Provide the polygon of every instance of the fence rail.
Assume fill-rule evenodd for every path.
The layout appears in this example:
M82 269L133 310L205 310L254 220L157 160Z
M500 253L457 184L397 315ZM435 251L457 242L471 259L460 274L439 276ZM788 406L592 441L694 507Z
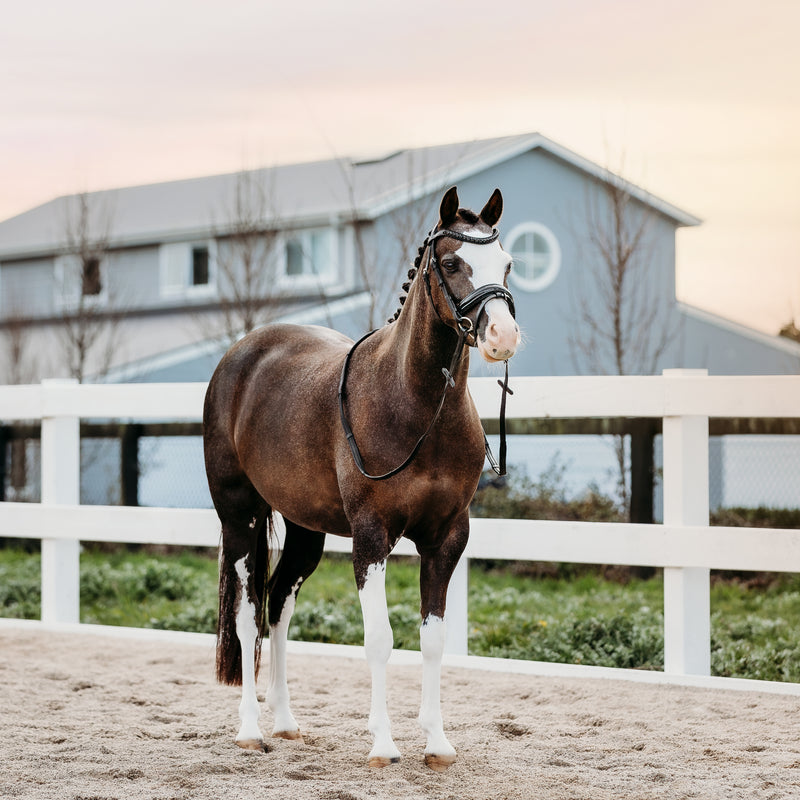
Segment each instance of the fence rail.
M467 590L468 558L480 558L655 566L664 568L665 673L706 675L710 673L709 569L800 572L800 530L709 527L708 478L708 418L800 418L800 376L709 376L702 370L668 370L659 377L556 377L516 379L507 409L509 419L604 417L661 417L663 436L664 525L474 519L468 548L454 576L448 597L448 651L466 654L468 623ZM208 510L79 505L80 419L109 419L198 421L201 417L205 383L82 385L66 381L46 381L36 386L0 387L0 421L42 420L42 503L0 503L0 537L39 538L42 542L42 620L51 624L79 622L79 541L217 546L219 534L216 514ZM493 379L471 379L470 389L482 419L495 419L500 395ZM349 552L350 540L329 536L325 548L330 552ZM414 555L412 544L402 539L394 552Z

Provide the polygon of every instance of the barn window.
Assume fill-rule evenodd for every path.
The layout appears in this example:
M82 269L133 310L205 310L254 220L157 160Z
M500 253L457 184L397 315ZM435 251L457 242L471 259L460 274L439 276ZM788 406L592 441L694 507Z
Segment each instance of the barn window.
M206 298L215 291L216 277L216 240L211 240L201 243L189 243L185 242L162 244L159 249L160 292L163 298L190 297Z
M82 262L83 266L82 273L82 292L83 296L97 296L101 294L102 290L102 285L100 261L99 257L85 257Z
M195 247L192 250L192 259L191 286L204 286L208 285L210 281L209 258L209 250L207 246Z
M336 277L336 261L334 253L335 237L330 229L296 231L285 240L285 280L294 284L311 283L330 283Z
M513 268L510 276L513 283L521 289L529 291L540 291L552 284L559 272L561 263L561 250L555 235L545 226L536 222L527 222L516 226L504 238L504 246L513 259Z

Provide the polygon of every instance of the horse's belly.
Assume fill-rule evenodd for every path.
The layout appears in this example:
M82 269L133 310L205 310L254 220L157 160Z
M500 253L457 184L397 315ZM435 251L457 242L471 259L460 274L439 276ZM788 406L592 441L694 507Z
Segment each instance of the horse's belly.
M279 512L284 518L310 530L349 536L350 528L342 507L342 503L338 492L327 491L318 483L298 483L289 491L277 483L268 483L256 486L259 492L275 511Z

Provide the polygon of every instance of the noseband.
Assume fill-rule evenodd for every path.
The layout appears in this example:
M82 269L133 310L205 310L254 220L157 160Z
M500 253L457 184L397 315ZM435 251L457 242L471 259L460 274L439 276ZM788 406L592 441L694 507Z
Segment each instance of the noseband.
M344 360L338 390L338 400L341 423L356 466L362 475L371 480L383 480L394 476L410 465L438 419L443 408L448 388L455 387L454 372L460 360L464 344L477 347L477 329L481 315L490 300L497 298L505 300L512 315L515 316L514 300L510 291L500 284L485 284L459 300L454 297L442 274L440 265L435 253L435 241L441 238L450 238L473 244L490 244L497 240L499 233L495 228L489 237L477 237L449 229L441 229L430 233L423 244L423 249L427 246L428 256L422 273L428 297L434 310L441 321L448 324L441 316L435 304L431 293L430 272L434 273L440 290L445 298L458 332L458 342L449 366L441 368L445 379L443 391L436 411L430 423L405 460L399 465L386 473L374 475L367 472L346 413L346 379L351 358L357 347L376 331L370 331L353 344ZM508 363L506 359L504 381L497 380L502 390L500 414L500 456L499 463L494 457L487 438L484 434L486 456L494 472L501 476L506 475L506 433L505 420L506 396L513 393L508 384ZM467 315L476 305L478 309L474 325Z

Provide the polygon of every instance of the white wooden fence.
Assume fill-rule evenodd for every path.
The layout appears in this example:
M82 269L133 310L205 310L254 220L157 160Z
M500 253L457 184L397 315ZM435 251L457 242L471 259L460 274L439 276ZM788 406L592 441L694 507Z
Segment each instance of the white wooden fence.
M448 600L448 651L466 654L468 624L467 591L468 558L480 558L656 566L664 568L665 673L707 676L710 672L709 569L800 572L800 530L709 527L708 486L708 417L800 417L800 376L708 376L704 370L668 370L660 377L562 377L518 378L512 382L515 394L508 399L508 418L662 417L664 521L661 525L474 519L469 546L452 582ZM41 504L0 503L0 536L42 539L42 621L51 624L79 622L79 541L94 541L217 546L220 532L213 510L87 506L79 505L79 419L200 420L205 384L149 384L81 385L65 381L46 381L37 386L0 386L0 421L41 419ZM500 391L493 379L474 379L469 386L483 419L497 415ZM349 551L349 540L327 536L328 551ZM412 545L403 539L394 552L413 555Z

